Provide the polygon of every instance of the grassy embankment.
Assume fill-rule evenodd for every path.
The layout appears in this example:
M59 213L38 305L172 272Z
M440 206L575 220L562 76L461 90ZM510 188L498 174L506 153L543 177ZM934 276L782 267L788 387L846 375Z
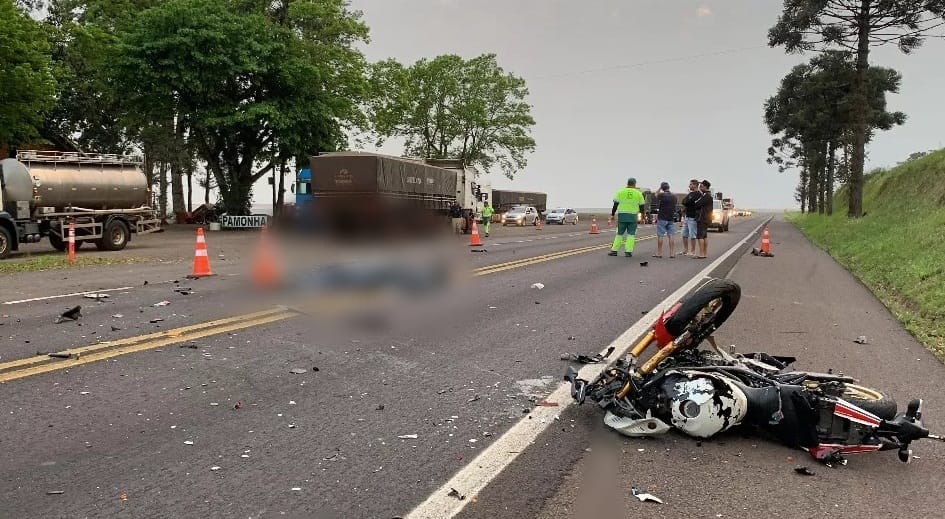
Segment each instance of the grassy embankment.
M11 274L27 272L62 269L137 263L145 261L141 258L125 256L111 256L107 257L89 256L85 257L77 256L75 265L70 265L65 255L43 255L22 259L11 259L0 261L0 274Z
M914 336L945 362L945 149L932 154L889 170L878 171L867 177L864 195L865 216L858 220L847 219L847 193L842 189L835 198L834 216L792 214L787 217L818 246L825 250L873 291Z

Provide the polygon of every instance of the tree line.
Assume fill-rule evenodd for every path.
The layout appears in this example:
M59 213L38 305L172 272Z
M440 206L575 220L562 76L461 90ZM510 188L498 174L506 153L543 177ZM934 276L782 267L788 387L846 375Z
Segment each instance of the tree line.
M304 166L313 153L346 149L350 140L404 138L406 155L435 158L458 158L487 171L498 170L510 178L525 166L535 143L530 134L534 123L524 80L502 69L493 53L468 59L449 54L404 65L392 59L369 64L357 45L369 42L369 28L347 0L50 0L0 0L0 150L12 155L18 147L44 145L95 153L143 154L145 172L157 192L160 212L191 210L194 186L204 189L204 201L208 203L211 189L218 189L223 210L231 214L250 214L252 184L270 173L279 178L277 208L284 202L286 174Z
M858 218L863 215L864 168L867 144L879 130L887 130L906 121L906 114L886 111L886 94L898 92L902 79L896 70L870 65L870 51L879 46L894 45L907 54L918 48L927 37L942 36L941 28L945 26L945 0L784 0L782 13L768 33L768 42L771 47L782 46L789 53L817 52L816 56L807 63L796 66L783 78L777 92L764 102L764 121L773 138L768 151L768 163L777 165L780 171L795 168L800 171L796 197L804 211L832 214L834 193L838 182L848 186L848 217Z

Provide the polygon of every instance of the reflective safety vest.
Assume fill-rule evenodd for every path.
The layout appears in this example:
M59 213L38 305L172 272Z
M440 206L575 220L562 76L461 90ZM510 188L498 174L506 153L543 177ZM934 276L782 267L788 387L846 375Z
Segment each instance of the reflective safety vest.
M617 192L614 198L614 202L618 203L617 214L637 214L640 210L640 206L645 204L645 200L641 192L636 188L628 187L624 187Z
M485 206L482 211L482 216L485 218L490 218L494 213L494 208L491 206Z

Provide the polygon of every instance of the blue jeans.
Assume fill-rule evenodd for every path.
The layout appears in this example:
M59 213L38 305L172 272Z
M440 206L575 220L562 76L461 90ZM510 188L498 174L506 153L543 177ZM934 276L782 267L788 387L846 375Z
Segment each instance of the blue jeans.
M697 222L696 218L692 217L685 217L683 222L682 235L685 238L696 239L697 235Z
M675 223L671 220L664 220L658 219L657 221L656 228L658 237L669 236L673 236L676 230L675 227Z

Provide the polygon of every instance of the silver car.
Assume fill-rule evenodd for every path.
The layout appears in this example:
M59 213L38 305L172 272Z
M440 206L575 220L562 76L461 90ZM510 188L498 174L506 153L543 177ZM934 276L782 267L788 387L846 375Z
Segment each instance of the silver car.
M547 214L545 219L548 224L562 224L560 225L569 224L576 225L579 220L579 215L574 209L566 208L557 208L552 210Z
M521 226L528 225L537 225L538 213L537 209L531 206L516 206L518 207L513 207L502 216L502 226L513 225Z

